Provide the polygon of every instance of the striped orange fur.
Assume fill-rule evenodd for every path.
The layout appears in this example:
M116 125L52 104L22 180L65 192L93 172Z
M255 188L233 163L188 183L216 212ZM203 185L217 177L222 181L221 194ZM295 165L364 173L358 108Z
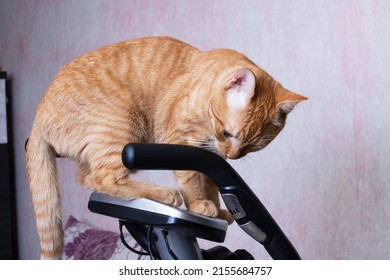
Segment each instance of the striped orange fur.
M123 147L130 142L151 142L193 145L208 149L225 158L235 159L265 147L284 127L286 117L295 105L306 98L285 89L268 74L240 53L225 49L202 51L175 39L166 37L149 37L119 43L90 52L65 65L56 75L37 108L26 155L28 176L41 246L41 259L53 259L61 257L63 242L61 218L61 203L58 184L55 158L56 154L75 160L79 164L78 183L96 191L125 199L140 197L147 198L178 206L184 202L189 210L209 216L217 216L232 222L232 218L227 211L220 208L217 189L211 181L203 175L195 172L181 171L175 173L179 184L179 190L133 180L129 176L129 171L122 165L121 154Z

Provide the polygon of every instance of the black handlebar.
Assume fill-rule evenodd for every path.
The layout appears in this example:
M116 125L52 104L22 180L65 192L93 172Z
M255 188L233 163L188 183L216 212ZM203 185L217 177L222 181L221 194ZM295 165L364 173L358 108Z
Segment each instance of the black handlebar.
M222 197L229 196L234 196L238 206L245 215L233 215L233 217L242 228L247 228L248 224L253 230L253 225L266 235L262 240L253 237L263 245L273 259L300 259L299 254L267 210L241 177L224 159L213 153L203 149L191 146L164 144L144 144L138 143L125 145L122 155L123 162L127 169L146 170L191 170L200 172L208 176L218 187Z

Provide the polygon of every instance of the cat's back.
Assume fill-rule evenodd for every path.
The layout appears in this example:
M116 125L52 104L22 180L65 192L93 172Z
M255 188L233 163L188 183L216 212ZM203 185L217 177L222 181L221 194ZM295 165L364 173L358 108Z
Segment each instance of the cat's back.
M113 44L87 53L65 65L60 71L58 76L63 76L69 73L88 71L90 75L103 74L110 72L111 77L120 80L124 82L133 81L142 76L144 80L153 75L162 77L167 74L171 75L177 75L187 70L195 54L199 52L196 48L176 39L168 37L146 37Z
M191 62L199 50L179 40L168 37L146 37L113 44L87 53L64 65L57 74L48 88L38 107L37 114L43 111L48 115L56 109L61 110L70 106L75 108L79 105L88 111L87 105L91 106L105 100L118 100L122 102L136 99L145 102L155 99L155 94L161 93L176 77L186 72L190 68ZM143 94L142 98L136 95Z

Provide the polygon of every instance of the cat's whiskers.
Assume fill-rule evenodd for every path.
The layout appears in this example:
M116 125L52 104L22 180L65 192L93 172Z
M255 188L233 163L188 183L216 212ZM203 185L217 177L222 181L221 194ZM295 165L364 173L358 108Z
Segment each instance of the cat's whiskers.
M246 158L248 156L244 156L244 157L238 159L238 161L242 169L247 169L248 163L247 165Z
M253 155L255 154L253 154L249 153L251 154L247 154L245 158L246 158L246 160L251 162L250 165L258 165L262 164L258 161L258 158Z
M216 154L220 156L223 156L217 148L216 148L214 140L210 139L200 139L186 138L185 141L190 145L200 147Z
M268 135L263 137L259 140L258 145L259 146L261 150L262 149L268 145L276 136L277 135Z

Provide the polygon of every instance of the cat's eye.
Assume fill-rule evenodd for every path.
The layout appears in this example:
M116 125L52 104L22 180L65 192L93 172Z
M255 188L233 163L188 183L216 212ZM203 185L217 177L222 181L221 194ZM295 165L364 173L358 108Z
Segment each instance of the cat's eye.
M227 131L225 130L223 130L223 135L227 138L233 138L233 135Z

